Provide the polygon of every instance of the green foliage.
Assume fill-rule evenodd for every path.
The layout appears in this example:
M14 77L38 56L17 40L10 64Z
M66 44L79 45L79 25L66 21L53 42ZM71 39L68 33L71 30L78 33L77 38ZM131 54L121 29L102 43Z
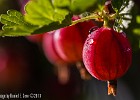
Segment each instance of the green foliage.
M132 14L131 11L134 5L134 2L131 0L117 0L119 1L113 0L112 3L112 5L113 7L116 12L116 16L117 16L115 20L114 28L118 31L122 31L124 28L128 28L129 24L130 23L132 18Z
M69 26L71 24L71 20L72 14L70 18L69 16L71 15L67 16L66 15L66 19L62 21L61 25L59 22L54 22L48 25L43 25L45 26L41 27L34 31L34 35L35 34L47 32L58 29L64 27Z
M0 35L3 36L23 36L28 35L34 31L37 27L30 24L24 21L24 19L23 15L19 12L15 10L9 10L8 9L7 14L3 14L0 16L0 20L2 24L4 24L3 28L2 26L3 31Z
M9 10L7 14L2 14L1 17L1 23L4 24L3 29L2 33L1 31L1 36L24 36L33 34L37 33L41 33L54 30L56 29L70 25L72 23L71 19L73 14L80 13L84 12L96 2L96 0L89 0L87 3L87 0L33 0L29 2L28 2L26 6L25 7L26 12L24 16L20 13L17 11Z
M140 37L140 15L139 15L137 16L136 17L137 27L136 27L133 29L133 33L139 35Z
M51 1L49 0L33 0L35 1L31 1L26 5L25 10L26 8L25 20L30 23L34 25L40 25L38 26L49 25L51 23L55 22L59 22L61 25L62 21L66 18L64 17L69 14L69 11L65 9L63 9L57 8L53 6Z
M71 20L72 16L76 14L82 14L86 12L88 12L89 14L89 16L85 16L87 17L80 19L84 21L84 19L88 20L91 19L97 19L97 17L91 14L90 13L96 11L94 10L100 11L104 4L106 0L62 0L31 0L26 4L25 9L26 10L25 15L23 15L19 12L14 10L10 10L6 13L8 14L2 14L0 17L0 21L3 25L4 24L2 29L4 30L0 32L1 37L2 36L24 36L29 35L42 33L55 30L60 28L68 26L72 24L74 23ZM121 29L124 25L122 24L124 21L129 22L127 21L128 19L130 23L131 18L128 18L124 15L129 15L129 13L120 13L129 5L129 1L131 0L112 0L112 4L117 16L115 22L115 28ZM98 8L94 8L94 6L96 7Z
M89 1L85 0L53 0L53 3L55 7L63 8L67 9L74 14L79 14L84 12L89 8L93 6L94 6L94 4L98 1L96 0L87 0Z
M139 25L140 23L140 15L138 15L137 17L136 15L136 20Z
M85 12L87 9L87 8L91 7L95 4L96 0L87 0L89 1L85 0L72 0L71 2L71 6L70 7L71 11L81 13ZM82 3L81 4L81 2L82 2Z
M121 12L128 4L130 0L112 0L112 5L115 11L117 12Z

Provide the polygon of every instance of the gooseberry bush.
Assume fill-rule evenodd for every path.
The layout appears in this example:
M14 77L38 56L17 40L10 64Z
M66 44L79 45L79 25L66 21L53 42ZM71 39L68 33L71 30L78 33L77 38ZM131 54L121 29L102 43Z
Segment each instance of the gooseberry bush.
M123 76L131 65L132 49L125 33L123 32L128 28L132 18L131 8L132 9L135 3L131 0L72 0L30 0L24 7L24 14L18 11L14 10L8 10L6 14L1 14L0 18L0 22L3 24L2 31L0 31L0 36L27 36L40 35L41 33L41 38L37 36L34 41L43 41L43 49L47 58L56 65L72 64L71 63L77 64L78 68L83 70L83 64L89 73L94 77L100 80L108 82L108 94L116 95L117 79ZM76 18L73 16L79 16Z

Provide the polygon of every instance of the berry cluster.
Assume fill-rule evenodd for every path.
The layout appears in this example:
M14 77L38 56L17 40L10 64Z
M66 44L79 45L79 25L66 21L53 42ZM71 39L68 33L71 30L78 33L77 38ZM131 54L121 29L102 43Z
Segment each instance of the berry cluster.
M58 68L60 72L58 76L62 78L63 76L63 81L69 77L67 65L72 64L77 64L78 69L80 70L81 76L85 77L85 71L86 71L82 66L81 68L82 64L81 62L83 62L85 67L90 74L94 77L100 80L107 81L108 83L108 92L109 96L111 94L116 95L117 79L124 75L127 71L131 64L132 52L130 44L124 32L120 32L116 31L113 27L114 19L117 17L114 10L112 9L111 5L111 1L107 1L109 2L106 2L104 8L102 12L97 14L96 21L100 21L104 22L103 26L101 28L95 27L95 23L90 19L85 21L78 16L73 16L72 20L75 22L79 22L75 24L74 25L65 27L51 32L49 32L39 35L28 37L29 40L34 41L41 41L43 45L43 49L48 60ZM66 72L65 76L63 73Z

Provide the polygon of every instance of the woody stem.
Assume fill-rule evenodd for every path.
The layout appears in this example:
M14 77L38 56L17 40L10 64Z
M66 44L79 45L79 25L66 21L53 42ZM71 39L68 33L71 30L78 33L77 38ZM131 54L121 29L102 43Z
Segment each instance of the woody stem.
M107 81L108 87L108 95L111 95L116 96L117 90L117 80L109 80L111 81Z

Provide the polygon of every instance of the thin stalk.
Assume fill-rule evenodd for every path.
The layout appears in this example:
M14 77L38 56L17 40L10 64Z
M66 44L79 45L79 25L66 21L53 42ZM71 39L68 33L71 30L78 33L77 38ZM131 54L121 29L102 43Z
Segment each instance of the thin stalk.
M80 19L73 21L72 20L72 24L70 26L77 24L77 23L87 21L91 19L95 19L99 18L99 15L95 13L94 13L89 16L83 17Z
M111 81L107 81L108 87L108 95L111 95L116 96L117 90L117 80L109 80Z

